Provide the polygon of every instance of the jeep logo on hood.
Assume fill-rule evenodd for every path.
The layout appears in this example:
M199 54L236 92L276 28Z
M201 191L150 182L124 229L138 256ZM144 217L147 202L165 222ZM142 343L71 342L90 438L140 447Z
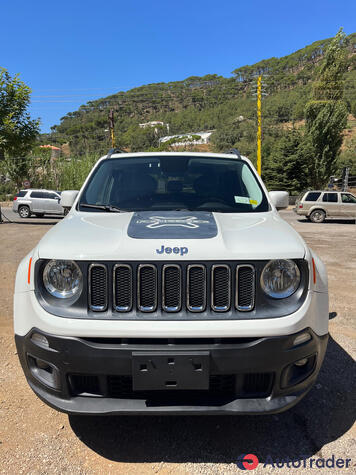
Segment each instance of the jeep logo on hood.
M160 248L156 249L156 253L159 254L172 254L172 253L177 255L178 254L182 256L188 253L188 248L186 247L165 247L163 244Z
M189 216L176 218L172 217L153 216L147 219L138 220L137 222L140 223L147 224L147 227L152 229L169 226L181 226L187 228L198 228L200 224L209 224L209 220L203 220L199 219L195 216Z
M152 212L146 211L144 212L135 212L133 215L128 227L128 236L134 238L142 239L169 238L178 239L176 238L189 239L203 239L215 237L217 234L217 226L212 212L202 212L198 211L189 213L177 211L168 211Z

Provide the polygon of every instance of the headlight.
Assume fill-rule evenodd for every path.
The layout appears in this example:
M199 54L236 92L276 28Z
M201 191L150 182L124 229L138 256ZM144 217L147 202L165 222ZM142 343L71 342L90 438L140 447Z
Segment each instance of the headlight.
M296 291L300 282L300 272L298 267L294 261L281 259L282 260L272 260L267 263L262 272L260 281L263 291L272 298L280 299L288 297Z
M49 293L55 297L63 299L68 298L81 293L82 289L82 273L79 267L74 261L60 260L51 260L46 265L43 272L43 282L46 289Z

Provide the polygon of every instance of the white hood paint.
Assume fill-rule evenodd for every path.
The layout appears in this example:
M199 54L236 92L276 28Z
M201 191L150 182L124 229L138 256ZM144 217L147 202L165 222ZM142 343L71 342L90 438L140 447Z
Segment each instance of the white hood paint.
M38 244L39 258L52 259L93 260L136 260L140 261L157 260L242 260L289 258L295 259L304 257L306 252L306 246L299 234L274 211L263 213L233 214L221 213L213 213L218 229L218 233L216 237L205 239L188 239L184 238L174 239L139 239L128 237L127 229L134 213L107 213L79 212L72 210L70 214L47 233ZM155 249L159 249L163 246L168 247L188 247L188 253L183 256L175 254L157 254ZM187 212L181 214L186 216Z

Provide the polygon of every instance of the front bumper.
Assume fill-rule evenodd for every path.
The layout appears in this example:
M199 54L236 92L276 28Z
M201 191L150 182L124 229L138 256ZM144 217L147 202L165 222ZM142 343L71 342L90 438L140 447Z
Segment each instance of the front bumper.
M295 405L309 390L317 378L326 350L328 335L318 336L309 328L298 333L286 336L250 338L83 338L56 336L34 329L24 336L16 335L16 344L19 357L29 385L41 399L55 409L71 414L113 415L117 414L257 414L281 412ZM183 371L172 373L172 379L182 378L184 390L168 385L163 389L149 388L137 390L137 355L142 355L155 367L154 362L163 360L180 362L184 360L204 361L207 385L204 389L196 386L196 378L186 378ZM307 341L298 345L293 344L296 336L307 331L311 338ZM302 367L293 364L303 359L307 361ZM44 345L43 335L47 339L48 347ZM34 333L41 336L33 338Z

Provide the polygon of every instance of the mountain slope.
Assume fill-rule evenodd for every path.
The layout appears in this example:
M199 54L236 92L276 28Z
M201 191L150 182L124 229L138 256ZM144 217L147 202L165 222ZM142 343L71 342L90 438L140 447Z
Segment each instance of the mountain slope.
M253 142L255 133L255 111L256 105L253 96L256 75L264 74L265 91L269 94L263 100L263 114L265 131L272 134L276 125L301 119L303 115L304 106L309 97L314 72L330 39L326 39L314 43L285 57L263 60L253 65L244 66L233 71L233 77L227 78L213 74L202 77L190 77L182 81L150 84L89 102L63 117L60 124L53 127L51 135L44 138L58 144L69 142L72 155L80 156L89 153L100 153L109 149L108 129L108 110L115 109L115 129L118 145L135 150L142 150L157 145L158 135L167 135L166 129L159 130L155 135L154 130L140 129L137 124L148 121L156 120L169 123L171 134L183 133L211 129L216 129L214 141L215 148L219 149L237 142L242 143L243 153L254 154ZM350 112L356 113L356 32L349 36L350 67L346 75L345 98L348 103Z

